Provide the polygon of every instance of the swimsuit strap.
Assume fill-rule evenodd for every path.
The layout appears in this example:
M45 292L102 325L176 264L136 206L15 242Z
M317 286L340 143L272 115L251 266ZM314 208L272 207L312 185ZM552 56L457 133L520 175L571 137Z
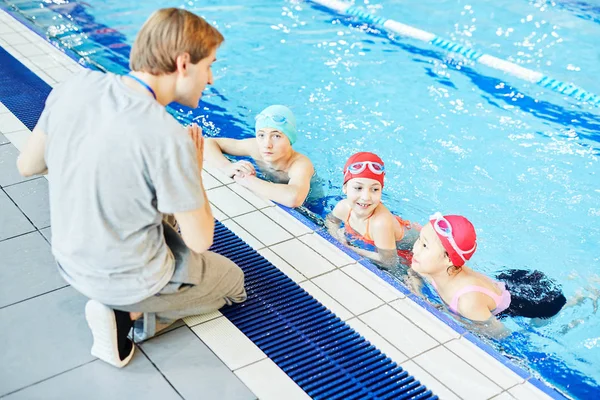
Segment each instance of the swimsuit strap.
M459 313L458 308L458 303L461 296L468 293L477 292L485 294L492 298L496 304L495 310L498 309L498 305L502 305L504 298L504 292L507 292L505 287L499 287L503 292L499 295L489 289L481 286L473 285L467 285L461 289L456 292L449 306L452 311Z
M398 222L399 222L402 229L402 234L400 238L395 240L397 241L397 242L402 240L404 238L405 234L405 228L410 229L410 221L406 221L404 220L400 217L396 215L394 215L394 216Z
M362 235L350 226L350 218L352 211L352 209L350 209L345 223L345 231L351 235L356 237L360 240L361 240L370 245L375 245L375 244L371 237L369 233L370 220L371 216L367 220L366 231L365 235Z
M372 216L372 214L367 220L366 227L366 231L364 236L363 236L365 240L373 242L373 240L370 235L369 230L370 232L370 220Z

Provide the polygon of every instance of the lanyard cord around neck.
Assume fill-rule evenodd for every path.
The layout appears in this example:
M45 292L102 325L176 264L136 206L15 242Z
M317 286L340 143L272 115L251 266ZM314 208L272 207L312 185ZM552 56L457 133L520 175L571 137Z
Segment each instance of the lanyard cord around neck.
M149 91L156 101L157 97L154 91L147 83L143 81L139 78L135 76L130 73L128 76L136 81Z

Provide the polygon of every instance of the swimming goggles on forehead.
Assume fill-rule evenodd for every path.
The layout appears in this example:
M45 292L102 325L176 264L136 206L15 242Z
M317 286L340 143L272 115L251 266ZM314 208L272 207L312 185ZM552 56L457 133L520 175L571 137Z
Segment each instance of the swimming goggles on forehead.
M385 171L384 165L380 163L371 161L363 161L357 162L351 164L346 168L346 172L348 172L354 175L362 173L368 167L371 172L377 175L382 175Z
M465 251L459 248L459 247L455 241L453 235L452 227L448 220L439 212L436 212L434 215L430 216L435 231L440 235L446 238L454 250L461 258L465 262L467 261L464 255L469 254L475 251L476 247L476 242L472 249Z
M289 123L288 119L285 116L281 115L273 114L259 114L255 116L255 121L269 119L278 124L282 124Z

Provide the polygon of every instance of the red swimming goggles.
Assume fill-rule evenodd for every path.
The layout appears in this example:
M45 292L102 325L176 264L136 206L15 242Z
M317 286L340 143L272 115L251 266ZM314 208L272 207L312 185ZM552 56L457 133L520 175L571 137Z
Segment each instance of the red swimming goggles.
M356 162L349 165L343 173L349 173L353 175L359 174L365 171L367 166L371 172L377 175L382 175L385 171L384 165L380 163L371 161L359 161L361 162Z
M476 248L476 244L470 249L466 251L459 248L459 247L455 241L453 235L452 227L450 223L440 212L436 212L435 214L430 217L430 222L431 220L435 231L440 235L446 238L453 249L461 259L465 262L468 260L464 256L474 252Z

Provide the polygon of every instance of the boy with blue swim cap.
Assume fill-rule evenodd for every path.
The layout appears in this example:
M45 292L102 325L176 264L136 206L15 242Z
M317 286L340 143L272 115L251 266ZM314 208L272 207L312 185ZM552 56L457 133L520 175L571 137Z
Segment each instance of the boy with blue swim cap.
M205 142L204 155L207 162L215 166L238 183L263 197L289 207L298 207L304 203L310 191L311 179L315 173L312 162L304 155L294 150L291 146L297 141L297 130L296 119L292 111L288 107L281 105L271 105L260 112L255 118L255 138L244 139L216 138L207 138ZM235 156L247 156L253 158L266 179L262 179L256 176L256 171L252 163L244 160L235 162L230 161L224 154Z
M256 116L255 133L262 129L270 127L278 129L281 132L289 139L291 145L293 146L297 139L297 133L296 120L294 115L290 109L282 105L273 105L264 109L261 113Z

